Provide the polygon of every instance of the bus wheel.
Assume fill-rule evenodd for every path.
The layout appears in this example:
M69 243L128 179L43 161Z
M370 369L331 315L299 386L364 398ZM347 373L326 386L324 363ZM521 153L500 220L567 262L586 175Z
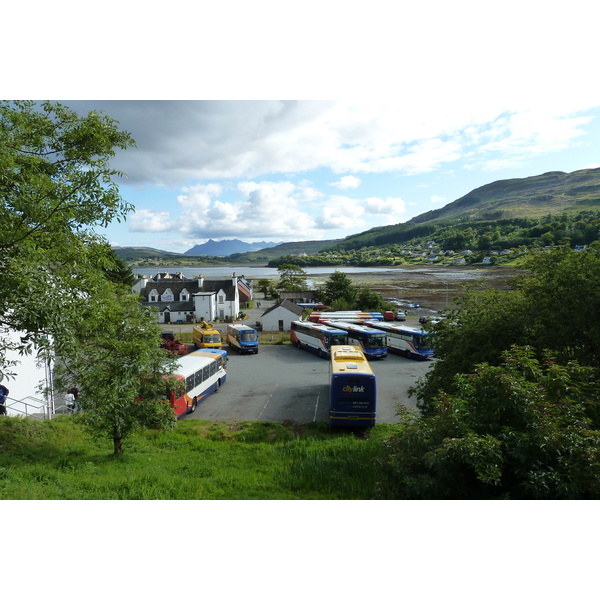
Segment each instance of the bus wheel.
M191 413L195 412L195 411L197 407L197 399L196 396L193 400L192 405L189 412Z

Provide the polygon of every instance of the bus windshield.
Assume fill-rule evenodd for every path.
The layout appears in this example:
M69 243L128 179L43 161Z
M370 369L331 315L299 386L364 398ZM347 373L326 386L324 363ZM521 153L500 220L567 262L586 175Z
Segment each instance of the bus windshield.
M416 348L419 348L425 350L425 349L429 349L431 348L428 337L426 336L414 336L414 344Z
M387 348L387 338L386 334L374 334L368 336L367 341L366 347L371 348Z
M256 331L243 331L240 333L240 337L241 341L246 342L253 342L257 340L257 335Z
M221 342L221 338L219 334L204 334L203 339L204 343L217 343Z
M341 334L333 334L331 335L331 339L330 341L331 345L344 345L347 343L345 334L339 333Z

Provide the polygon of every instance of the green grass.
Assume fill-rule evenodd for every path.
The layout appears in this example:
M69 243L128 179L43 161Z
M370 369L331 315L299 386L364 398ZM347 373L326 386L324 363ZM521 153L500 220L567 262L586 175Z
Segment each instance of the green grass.
M182 420L172 432L149 430L126 439L125 454L117 460L111 456L112 446L110 440L93 440L76 418L64 416L43 423L8 417L0 418L0 499L213 499L376 499L384 477L378 466L382 451L382 440L389 434L391 426L377 426L364 436L332 429L326 424L311 424L256 422L224 423Z

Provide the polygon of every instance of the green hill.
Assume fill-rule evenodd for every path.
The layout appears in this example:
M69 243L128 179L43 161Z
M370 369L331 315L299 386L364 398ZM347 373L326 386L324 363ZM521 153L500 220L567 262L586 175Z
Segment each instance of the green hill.
M425 236L432 235L441 228L452 225L515 219L540 219L548 216L566 214L572 216L585 210L600 210L600 168L576 171L572 173L550 172L541 175L519 179L499 180L476 189L442 208L424 213L404 223L372 229L346 238L338 244L332 244L330 248L339 250L360 248L366 246L382 246L394 243L402 243Z

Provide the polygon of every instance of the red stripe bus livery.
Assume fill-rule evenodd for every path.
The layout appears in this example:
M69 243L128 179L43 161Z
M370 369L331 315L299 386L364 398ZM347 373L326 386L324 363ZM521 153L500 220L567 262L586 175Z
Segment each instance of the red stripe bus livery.
M179 385L170 386L168 393L168 398L177 419L195 411L197 406L226 382L226 351L210 353L202 350L197 350L179 358L177 366L171 377L177 381Z

